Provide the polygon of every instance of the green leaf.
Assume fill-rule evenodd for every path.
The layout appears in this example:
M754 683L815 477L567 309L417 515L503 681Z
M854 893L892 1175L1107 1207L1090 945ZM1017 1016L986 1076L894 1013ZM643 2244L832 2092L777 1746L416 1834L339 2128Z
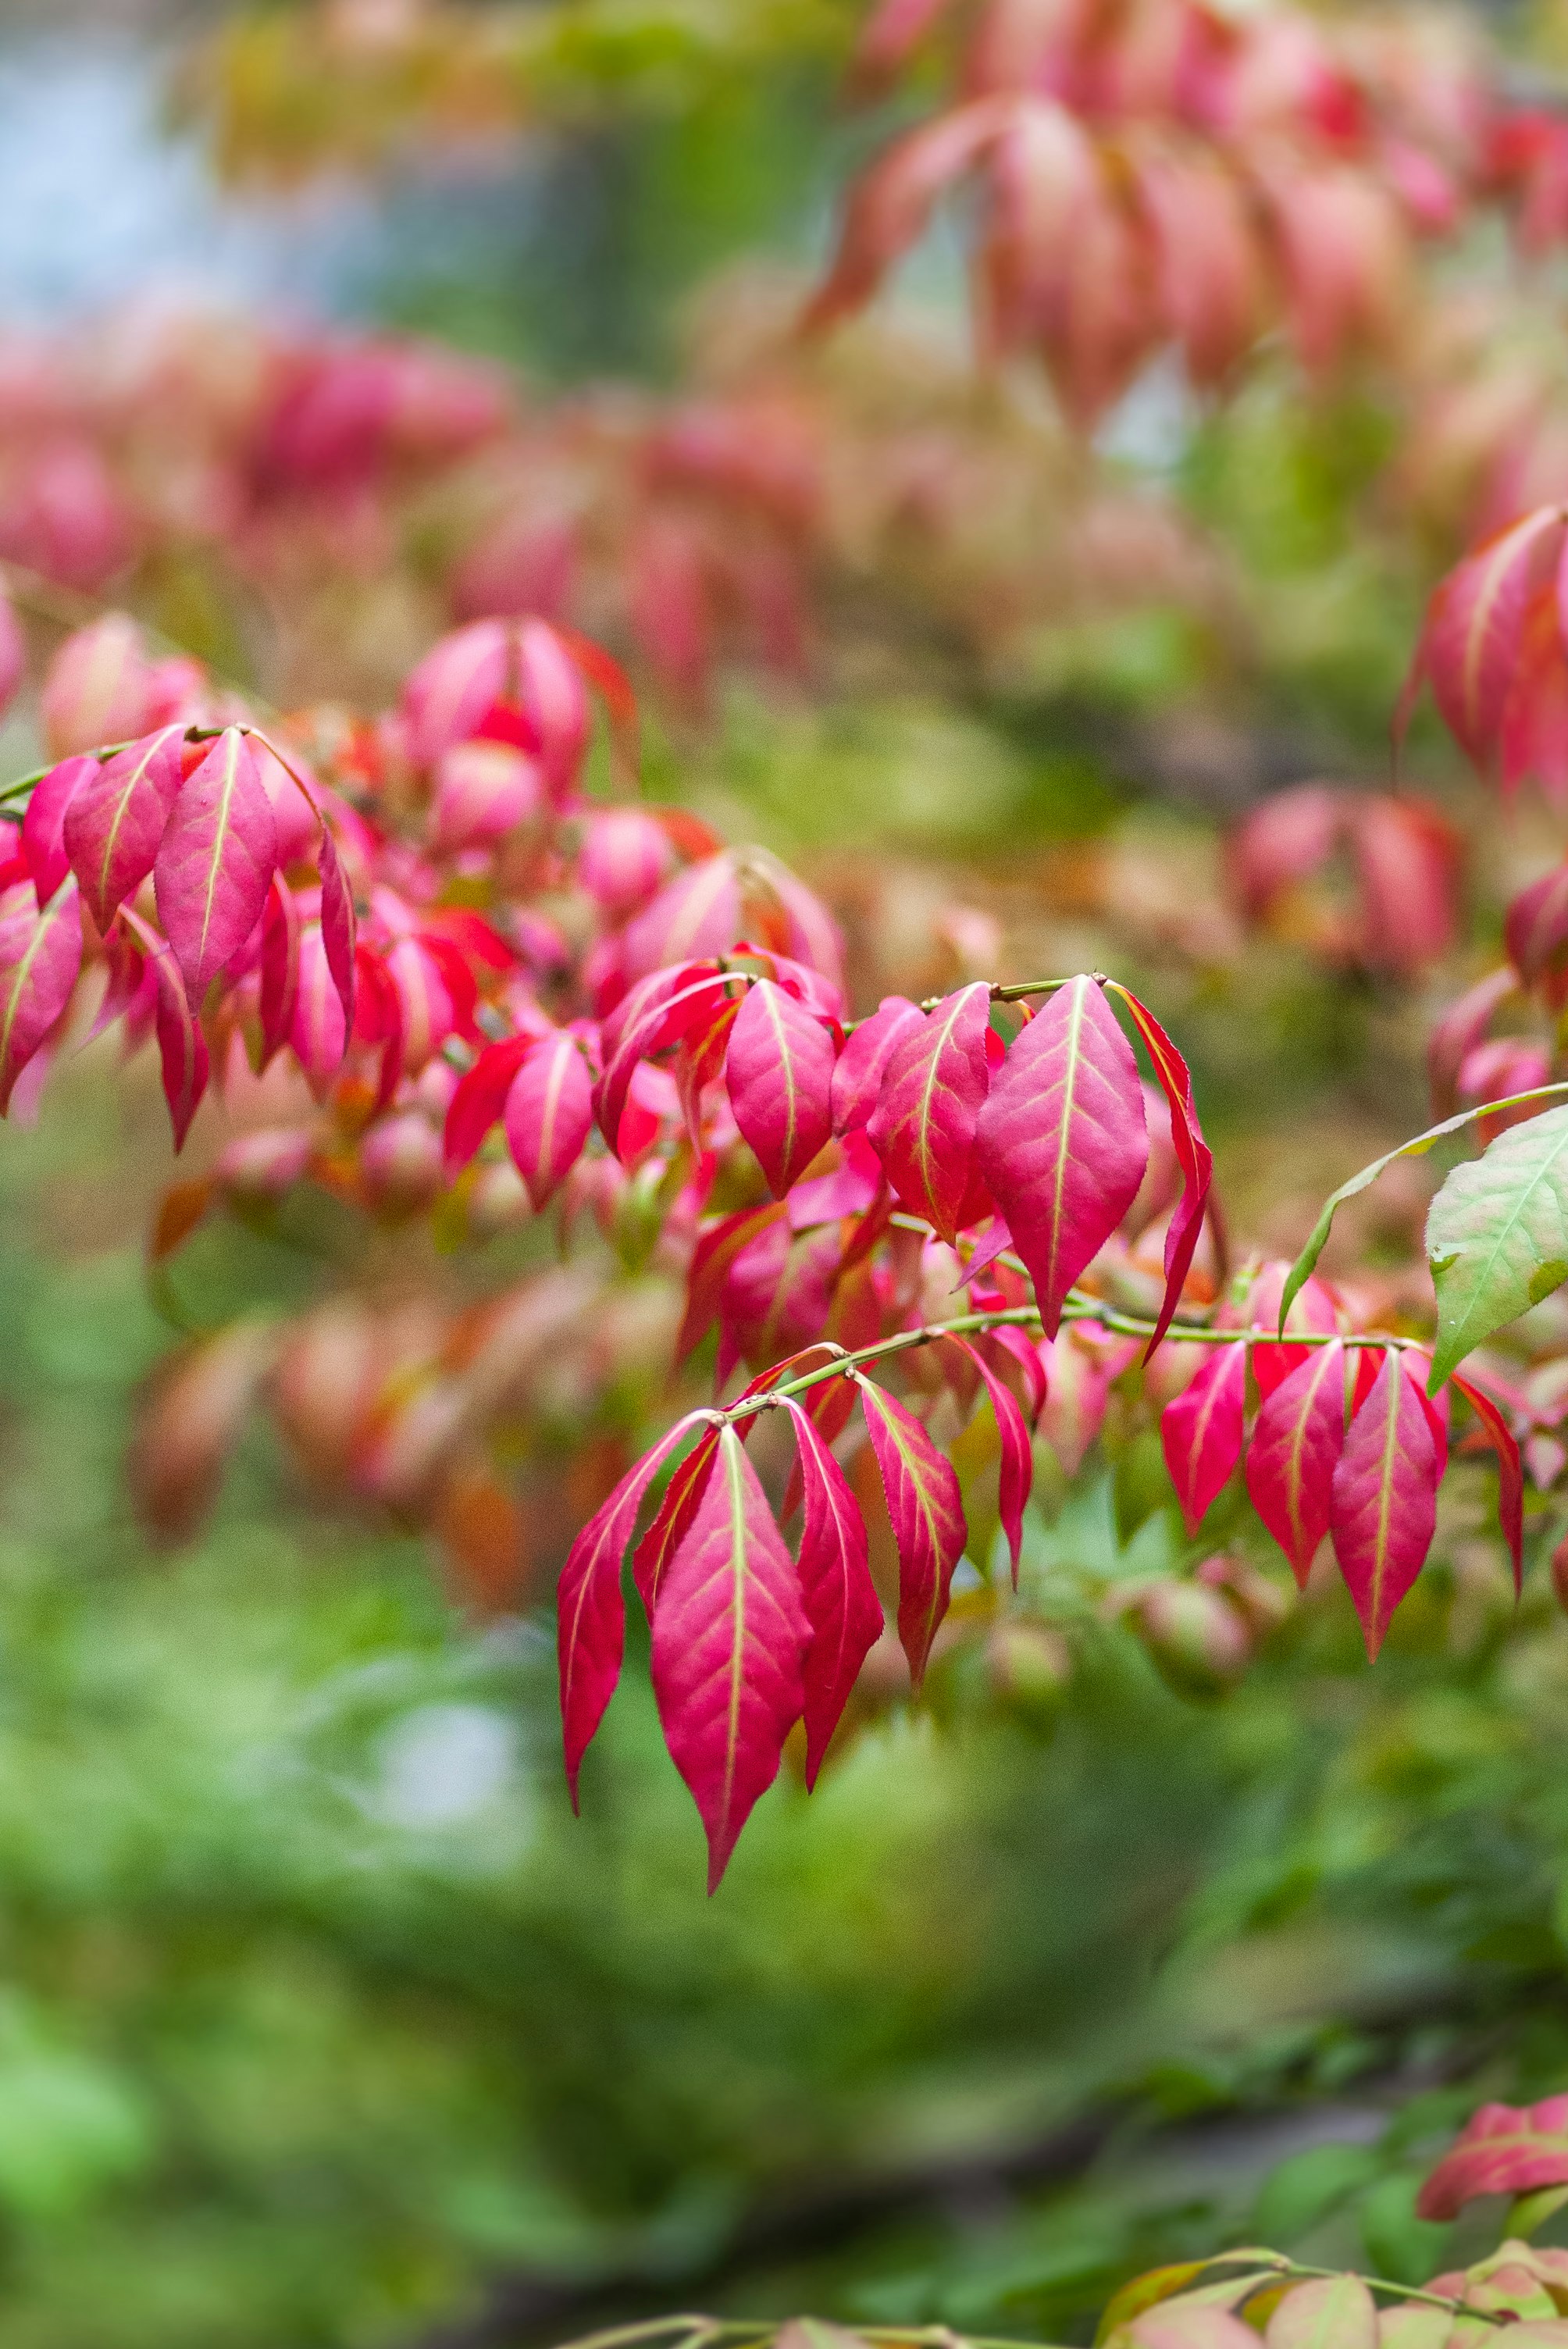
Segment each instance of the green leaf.
M1557 1109L1506 1131L1476 1160L1454 1168L1432 1202L1425 1241L1438 1298L1439 1323L1430 1381L1433 1393L1471 1349L1547 1295L1568 1277L1568 1109Z

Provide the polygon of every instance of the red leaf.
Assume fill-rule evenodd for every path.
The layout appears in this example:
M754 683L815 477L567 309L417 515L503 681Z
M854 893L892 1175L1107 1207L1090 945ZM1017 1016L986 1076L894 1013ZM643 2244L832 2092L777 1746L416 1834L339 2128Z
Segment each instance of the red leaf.
M1428 1047L1428 1064L1435 1115L1440 1119L1453 1113L1459 1106L1459 1073L1470 1053L1484 1036L1492 1016L1516 987L1514 973L1506 965L1484 977L1449 1006L1432 1030Z
M1436 1519L1436 1449L1423 1399L1401 1369L1396 1350L1385 1349L1383 1364L1367 1399L1357 1412L1334 1476L1330 1526L1336 1557L1362 1623L1369 1658L1376 1658L1395 1609L1416 1579L1429 1552Z
M160 1058L162 1084L171 1121L176 1154L181 1150L209 1080L209 1059L203 1032L192 1013L182 976L171 947L126 905L119 917L131 928L146 951L157 991L156 1025Z
M808 327L821 327L866 304L886 272L923 233L933 207L944 190L967 171L995 139L1005 119L1005 109L989 100L954 109L895 140L851 187L838 252L828 277L813 297L807 315Z
M915 1028L907 1028L896 1038L886 1061L877 1102L866 1129L893 1186L912 1212L927 1217L943 1237L952 1242L970 1185L976 1125L990 1081L985 1042L989 1020L989 988L978 981L949 996Z
M699 1234L688 1270L686 1308L675 1350L677 1368L702 1340L717 1316L726 1278L737 1256L762 1230L781 1218L784 1211L776 1203L739 1210L707 1224Z
M1239 1343L1215 1348L1186 1389L1166 1406L1161 1415L1161 1440L1166 1463L1180 1502L1188 1535L1194 1536L1205 1513L1231 1476L1242 1454L1247 1348Z
M977 1367L995 1418L1000 1444L999 1516L1009 1544L1013 1588L1016 1589L1022 1541L1023 1513L1033 1485L1033 1456L1028 1425L1015 1396L975 1346L961 1338L954 1341Z
M952 1575L967 1537L957 1476L923 1423L886 1390L855 1374L872 1449L879 1467L900 1560L899 1634L916 1689L923 1677L933 1639L947 1609Z
M1299 1350L1304 1356L1264 1400L1247 1451L1245 1483L1262 1521L1290 1560L1298 1586L1305 1588L1312 1560L1329 1526L1334 1474L1345 1442L1345 1348L1337 1341L1319 1348Z
M407 727L410 752L419 763L431 763L449 746L472 738L505 688L509 657L506 629L491 619L462 628L441 639L409 675L403 690L402 712Z
M1168 1329L1183 1290L1203 1224L1212 1176L1212 1154L1202 1135L1196 1111L1190 1072L1183 1058L1150 1011L1124 987L1116 990L1126 1004L1148 1051L1169 1105L1172 1145L1182 1176L1183 1195L1167 1229L1164 1255L1166 1286L1158 1323L1143 1357L1147 1363Z
M1516 2195L1568 2182L1568 2095L1559 2095L1522 2108L1490 2103L1475 2113L1423 2186L1417 2202L1418 2216L1428 2220L1453 2220L1467 2202L1484 2196L1505 2193Z
M6 1110L17 1080L65 1009L81 968L82 938L78 892L74 879L67 879L40 912L32 887L11 892L0 903L0 1115Z
M169 725L117 754L83 780L72 795L63 821L63 844L80 885L83 900L101 933L106 933L119 905L150 874L181 782L181 728Z
M995 1077L977 1124L979 1166L1033 1279L1046 1335L1054 1339L1068 1291L1124 1216L1142 1181L1149 1154L1142 1091L1132 1050L1094 979L1081 975L1068 982L1016 1040Z
M1459 743L1478 767L1489 768L1493 761L1519 655L1535 548L1544 533L1561 528L1560 509L1546 506L1501 531L1447 575L1431 598L1423 637L1424 667L1441 713Z
M1247 1327L1270 1332L1270 1341L1253 1343L1250 1363L1261 1395L1266 1399L1311 1353L1311 1348L1273 1341L1280 1325L1279 1305L1291 1268L1276 1258L1262 1267L1244 1303ZM1332 1336L1338 1327L1334 1299L1322 1282L1311 1276L1292 1299L1285 1329Z
M524 620L518 634L521 703L537 738L545 787L553 804L559 808L571 793L586 748L590 728L589 707L579 664L556 630L547 621Z
M665 1575L653 1627L652 1678L667 1746L699 1809L709 1841L708 1891L717 1888L741 1828L757 1800L776 1777L785 1738L803 1710L803 1661L810 1635L791 1557L773 1521L762 1487L733 1426L721 1430L718 1459L698 1511Z
M719 1429L710 1425L672 1475L658 1510L633 1556L633 1579L649 1621L653 1621L665 1570L687 1533L706 1492L717 1451Z
M820 1151L831 1134L830 1098L834 1060L833 1040L823 1025L773 980L761 978L750 986L730 1030L725 1065L727 1088L738 1127L758 1159L773 1195L780 1199Z
M901 996L883 997L876 1012L858 1023L851 1032L834 1067L831 1086L832 1130L841 1136L865 1125L874 1111L887 1062L897 1042L910 1029L921 1025L923 1016L916 1005Z
M194 1003L200 1003L211 980L246 941L261 916L276 862L276 827L271 802L252 746L237 727L230 727L216 741L179 792L157 852L154 873L159 915Z
M582 1153L592 1125L592 1082L581 1050L572 1036L561 1031L532 1045L506 1096L505 1123L508 1144L536 1212L542 1210Z
M63 837L64 820L69 803L77 788L98 771L96 758L80 755L59 762L41 778L32 790L23 821L21 835L22 849L34 881L39 909L49 901L70 868Z
M578 1804L578 1777L582 1759L597 1729L618 1680L624 1647L624 1605L621 1579L623 1563L644 1495L662 1465L695 1425L707 1423L707 1414L695 1412L683 1418L627 1473L573 1541L560 1577L557 1593L557 1646L566 1773L574 1811Z
M469 1164L505 1110L507 1097L520 1068L538 1040L532 1033L522 1033L486 1045L459 1081L448 1108L444 1131L444 1159L449 1174Z
M259 1008L262 1029L263 1069L293 1034L298 1005L301 926L297 903L290 887L277 875L270 886L263 921L260 975Z
M867 1534L858 1504L838 1464L808 1413L791 1400L788 1404L795 1432L805 1508L798 1568L811 1637L804 1662L804 1718L807 1742L806 1784L813 1787L825 1754L866 1656L883 1629L883 1611L869 1571Z
M1339 794L1324 785L1310 782L1271 794L1244 819L1231 842L1228 861L1233 883L1250 918L1264 918L1284 891L1316 875L1331 854L1341 822Z
M634 1073L643 1057L679 1042L690 1029L706 1025L727 999L728 988L711 963L695 961L655 973L631 993L604 1030L604 1070L594 1094L594 1112L608 1147L619 1155L620 1126Z
M323 1098L342 1064L346 1046L346 1034L341 1003L333 979L318 925L306 925L299 941L298 981L294 1013L289 1043L316 1098Z
M352 893L332 835L323 818L317 856L320 888L320 916L321 932L328 966L341 1002L346 1030L351 1032L355 1018L356 922Z
M1352 802L1348 821L1360 885L1357 948L1366 966L1409 976L1449 951L1458 928L1459 837L1438 811L1420 800L1380 794Z
M1522 1585L1522 1471L1519 1444L1496 1402L1471 1381L1457 1374L1450 1381L1477 1413L1496 1452L1499 1464L1499 1522L1511 1553L1517 1596Z

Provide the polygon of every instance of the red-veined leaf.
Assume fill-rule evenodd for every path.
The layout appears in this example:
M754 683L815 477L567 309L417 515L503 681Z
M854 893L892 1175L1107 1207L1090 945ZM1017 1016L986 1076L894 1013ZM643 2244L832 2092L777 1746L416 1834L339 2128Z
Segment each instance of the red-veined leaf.
M1125 1003L1148 1051L1169 1106L1172 1145L1182 1177L1182 1196L1167 1229L1164 1255L1166 1286L1158 1322L1144 1356L1147 1362L1168 1329L1183 1290L1202 1230L1212 1176L1212 1154L1201 1133L1188 1064L1151 1012L1128 989L1117 984L1115 990Z
M1033 1461L1029 1428L1016 1397L975 1346L960 1338L954 1341L978 1369L995 1419L1000 1444L999 1487L999 1516L1008 1542L1013 1586L1016 1589L1022 1541L1023 1514L1033 1485Z
M903 997L883 997L876 1011L857 1024L848 1037L833 1070L831 1087L832 1130L841 1135L865 1126L875 1109L886 1064L896 1044L908 1030L922 1024L923 1016L917 1006Z
M1312 1560L1329 1526L1334 1475L1345 1441L1345 1347L1337 1341L1301 1351L1304 1357L1264 1398L1248 1447L1245 1471L1248 1492L1262 1520L1290 1561L1298 1585L1305 1588Z
M262 1063L263 1069L293 1035L298 1004L301 926L297 902L286 883L277 874L271 885L263 916L259 997L263 1050Z
M947 1609L952 1575L967 1537L957 1476L923 1423L889 1392L855 1373L869 1435L880 1472L900 1560L899 1634L916 1689L922 1681L934 1635Z
M695 1426L707 1423L708 1414L696 1411L681 1419L625 1475L574 1539L562 1571L557 1589L557 1647L566 1774L574 1811L578 1804L578 1778L582 1758L595 1733L618 1680L624 1647L624 1605L621 1578L624 1557L644 1496L660 1468Z
M1195 1535L1202 1517L1233 1474L1242 1453L1246 1372L1246 1346L1239 1343L1213 1348L1191 1381L1162 1412L1161 1424L1163 1453L1189 1535Z
M954 1240L972 1176L976 1123L986 1096L989 1075L985 1041L989 1020L989 988L978 981L949 996L914 1029L905 1027L898 1033L886 1061L877 1102L866 1129L896 1191L912 1212L927 1217L944 1239Z
M725 1067L727 1088L738 1127L756 1156L775 1198L781 1198L821 1150L831 1133L830 1098L834 1060L833 1040L822 1023L771 979L760 978L750 987L730 1029Z
M33 887L15 888L0 905L0 1115L7 1109L17 1080L67 1007L81 967L82 937L78 892L74 878L67 878L40 912Z
M716 1889L741 1828L757 1800L776 1777L785 1738L803 1710L802 1666L810 1635L794 1564L771 1516L765 1495L737 1432L727 1425L720 1433L717 1460L696 1516L665 1572L653 1627L652 1678L666 1745L702 1816L709 1847L708 1889Z
M209 982L247 940L263 911L276 861L276 822L253 750L238 727L228 728L181 788L158 849L153 870L159 915L193 1002L199 1005Z
M583 1054L573 1037L563 1031L536 1042L521 1066L505 1100L505 1126L509 1148L536 1211L542 1210L581 1154L592 1126L592 1083Z
M1517 2196L1542 2188L1568 2183L1568 2095L1559 2095L1523 2108L1487 2103L1475 2113L1423 2186L1416 2204L1419 2218L1444 2222L1455 2219L1467 2202L1484 2196L1506 2193Z
M209 1081L209 1059L204 1035L191 1009L183 978L171 947L128 906L122 906L119 918L131 928L146 953L157 990L156 1022L163 1089L171 1121L176 1154L181 1150Z
M1429 1552L1436 1518L1436 1449L1423 1400L1402 1370L1394 1349L1385 1349L1383 1363L1367 1396L1355 1413L1333 1481L1330 1526L1336 1555L1362 1623L1369 1659L1377 1656L1395 1609L1416 1579Z
M1521 1591L1522 1576L1522 1474L1520 1446L1496 1402L1482 1389L1465 1377L1454 1373L1450 1383L1462 1394L1479 1418L1497 1454L1499 1469L1499 1522L1510 1551L1516 1592Z
M1149 1154L1142 1091L1133 1051L1094 978L1080 975L1068 982L1016 1038L994 1081L977 1123L979 1166L1033 1280L1046 1335L1055 1338L1067 1293L1125 1216L1142 1181Z
M101 933L106 933L119 905L153 869L162 836L181 785L182 729L171 724L125 749L85 777L72 794L63 820L63 844L81 887L83 901Z
M883 1629L883 1612L869 1571L867 1532L856 1500L838 1464L809 1413L792 1400L788 1402L796 1437L804 1509L798 1570L811 1637L803 1669L807 1786L813 1787L824 1756L866 1656Z

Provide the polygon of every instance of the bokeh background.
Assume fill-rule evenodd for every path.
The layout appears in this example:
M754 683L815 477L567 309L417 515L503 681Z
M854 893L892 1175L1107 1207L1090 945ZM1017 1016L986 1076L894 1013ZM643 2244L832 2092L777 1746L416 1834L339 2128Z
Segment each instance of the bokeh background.
M1102 1601L1169 1545L1143 1454L1098 1454L1025 1558L1073 1633L1071 1682L972 1649L918 1716L893 1708L806 1799L787 1783L763 1804L716 1900L703 1899L698 1823L659 1745L645 1676L628 1674L573 1823L560 1783L548 1598L562 1528L538 1527L496 1588L386 1509L313 1491L266 1427L247 1429L211 1515L182 1546L150 1535L125 1473L139 1391L201 1288L232 1307L309 1301L320 1261L275 1234L230 1237L174 1294L147 1277L143 1232L171 1171L153 1075L96 1044L57 1071L32 1123L0 1135L0 2329L10 2349L228 2349L542 2344L682 2305L1081 2339L1110 2285L1154 2260L1251 2239L1422 2277L1450 2246L1412 2214L1422 2163L1479 2096L1568 2085L1568 1630L1539 1569L1515 1617L1478 1482L1447 1504L1439 1559L1374 1673L1342 1604L1294 1621L1233 1689L1161 1671ZM1493 379L1528 380L1548 421L1568 375L1557 264L1528 279L1484 223L1443 262L1445 309L1390 363L1312 387L1272 347L1226 400L1200 400L1161 363L1078 445L1040 387L975 376L958 230L939 226L882 308L803 353L785 329L828 247L841 184L911 100L866 119L840 102L853 4L583 6L521 130L483 56L431 127L387 63L418 12L373 0L335 11L8 0L0 21L0 553L56 581L59 626L113 601L271 697L374 700L482 588L488 521L574 498L623 545L625 504L676 480L686 535L645 545L641 636L607 557L585 594L647 690L649 789L796 860L848 922L859 992L1115 961L1189 1045L1234 1224L1268 1247L1294 1246L1327 1185L1426 1117L1420 1050L1430 1008L1495 947L1501 896L1555 850L1554 820L1532 802L1502 824L1426 720L1411 764L1465 843L1461 933L1386 957L1346 950L1339 900L1280 932L1249 930L1225 880L1225 833L1268 790L1324 775L1354 792L1385 788L1387 720L1426 591L1487 515L1491 466L1525 430ZM417 451L368 524L299 458L266 530L234 540L202 463L254 413L260 354L397 336L455 355L461 398L501 402L511 442ZM735 466L767 477L709 511L674 456L626 456L744 399ZM711 543L766 564L693 635L662 585ZM1561 11L1484 13L1523 85L1553 91L1568 50ZM1397 1261L1418 1226L1421 1185L1383 1195L1345 1245ZM7 773L37 756L26 701L0 735ZM1536 1554L1557 1537L1549 1479L1531 1506ZM809 529L789 501L793 462L820 485ZM1468 437L1441 404L1459 383L1484 413ZM793 402L781 442L758 382Z

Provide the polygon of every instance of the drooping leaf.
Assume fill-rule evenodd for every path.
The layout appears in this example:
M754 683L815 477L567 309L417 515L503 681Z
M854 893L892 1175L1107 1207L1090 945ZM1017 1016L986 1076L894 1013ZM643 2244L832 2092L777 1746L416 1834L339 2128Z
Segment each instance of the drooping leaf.
M557 1591L557 1648L566 1775L573 1807L577 1807L580 1763L598 1727L618 1680L624 1647L624 1616L622 1568L642 1501L658 1471L695 1427L707 1423L708 1414L694 1411L676 1423L624 1477L574 1539L562 1570Z
M857 1376L868 1433L880 1472L900 1560L899 1634L916 1689L923 1679L934 1636L947 1610L952 1576L967 1537L957 1476L921 1421L883 1388Z
M509 1147L536 1212L541 1211L581 1154L592 1127L592 1084L583 1057L573 1038L562 1031L534 1043L518 1071L505 1098L505 1127Z
M153 871L159 914L193 1003L200 1004L208 984L248 938L262 913L277 860L275 819L253 750L240 728L231 727L218 739L179 792L157 852Z
M1149 1155L1142 1092L1132 1049L1093 978L1082 975L1068 982L1016 1040L993 1083L978 1121L977 1153L981 1171L1033 1280L1046 1333L1055 1338L1067 1293L1124 1216L1142 1181Z
M1241 1456L1246 1379L1246 1346L1240 1343L1215 1347L1188 1386L1165 1407L1161 1419L1161 1447L1189 1535L1195 1535L1202 1519L1232 1475Z
M39 909L49 901L71 867L63 839L64 820L72 797L88 777L97 775L98 761L90 756L79 755L61 761L41 777L31 792L22 825L21 846L34 881Z
M1345 1439L1346 1349L1338 1340L1309 1350L1264 1400L1248 1445L1245 1470L1248 1492L1261 1518L1291 1563L1298 1585L1305 1588L1312 1560L1329 1526L1334 1476Z
M301 924L297 900L281 875L276 875L270 886L263 917L260 978L259 1008L262 1030L262 1064L264 1068L293 1035L298 1002Z
M1516 1594L1522 1589L1523 1516L1522 1469L1519 1444L1496 1402L1478 1384L1457 1374L1451 1381L1477 1414L1497 1454L1499 1470L1499 1522L1511 1555Z
M832 1130L841 1136L865 1125L874 1112L887 1062L897 1042L905 1033L922 1023L923 1016L917 1006L904 997L883 997L876 1011L854 1026L834 1067L831 1086Z
M539 1039L527 1031L487 1044L459 1081L448 1107L443 1137L444 1161L449 1174L469 1164L504 1112L507 1097L520 1067Z
M1395 1349L1387 1349L1371 1390L1355 1413L1333 1480L1330 1527L1336 1556L1362 1624L1369 1658L1376 1659L1393 1613L1425 1564L1436 1523L1437 1451L1422 1398L1402 1370Z
M119 918L131 928L145 951L156 988L156 1026L160 1059L162 1085L171 1121L176 1152L181 1151L209 1081L209 1058L204 1034L191 1009L183 978L170 946L128 906L122 906Z
M1427 1217L1426 1247L1438 1298L1439 1327L1433 1359L1433 1392L1473 1347L1568 1279L1568 1107L1548 1112L1498 1135L1480 1158L1454 1168L1438 1193Z
M677 1043L691 1028L706 1025L727 1000L730 990L712 962L697 960L656 972L634 989L606 1025L603 1036L604 1069L594 1092L594 1114L611 1152L619 1153L621 1122L634 1071L643 1058Z
M352 1031L356 1006L356 920L352 892L330 830L322 818L317 854L320 886L320 927L328 965L340 1001L347 1031Z
M67 1007L81 968L82 936L78 893L74 878L67 877L40 912L32 886L14 887L0 902L0 1115L7 1109L17 1081Z
M1478 767L1489 769L1494 759L1521 643L1535 548L1546 533L1562 528L1558 508L1542 508L1506 528L1449 573L1432 597L1423 637L1424 669L1441 713L1459 743Z
M152 872L160 842L181 785L181 727L170 724L118 753L84 779L73 792L63 820L63 843L81 888L83 901L101 933L106 933L119 905Z
M726 1083L738 1127L756 1156L775 1198L781 1198L824 1146L831 1133L830 1093L834 1059L833 1040L824 1025L773 980L764 978L751 985L730 1028L725 1061Z
M1022 1542L1023 1515L1033 1484L1033 1456L1028 1425L1015 1395L985 1359L979 1348L960 1338L955 1341L978 1370L995 1419L1000 1446L998 1502L1000 1519L1008 1542L1013 1586L1016 1589Z
M705 1494L717 1454L719 1428L716 1425L706 1428L694 1447L675 1470L655 1516L633 1555L633 1580L651 1625L654 1618L665 1571L689 1529Z
M867 1653L883 1629L883 1612L869 1571L867 1533L858 1505L838 1464L809 1413L792 1400L788 1404L795 1432L802 1488L804 1516L798 1564L802 1597L811 1633L803 1671L807 1785L813 1787L824 1756Z
M977 1120L986 1095L989 1076L985 1041L989 1020L989 988L977 982L949 996L915 1028L902 1026L885 1061L878 1100L865 1128L896 1192L913 1213L926 1216L944 1239L954 1239L971 1180Z
M340 999L333 980L318 924L305 924L299 940L297 994L289 1043L316 1099L324 1099L343 1062L346 1045L346 1033Z
M1471 2117L1422 2188L1416 2206L1419 2218L1444 2222L1456 2218L1466 2203L1480 2197L1502 2193L1518 2195L1537 2189L1568 2183L1568 2095L1558 2095L1518 2109L1500 2103L1484 2104Z
M804 1708L803 1663L810 1636L793 1561L775 1525L764 1492L736 1430L727 1425L720 1433L717 1460L699 1508L665 1573L653 1625L652 1673L665 1743L699 1809L709 1841L708 1891L715 1889L751 1808L777 1775L784 1740Z
M1144 1354L1147 1362L1167 1330L1181 1295L1202 1227L1212 1178L1212 1154L1201 1133L1188 1064L1151 1012L1129 990L1118 984L1115 990L1126 1004L1148 1051L1170 1107L1171 1143L1182 1174L1183 1195L1167 1230L1164 1257L1166 1286L1157 1326Z

